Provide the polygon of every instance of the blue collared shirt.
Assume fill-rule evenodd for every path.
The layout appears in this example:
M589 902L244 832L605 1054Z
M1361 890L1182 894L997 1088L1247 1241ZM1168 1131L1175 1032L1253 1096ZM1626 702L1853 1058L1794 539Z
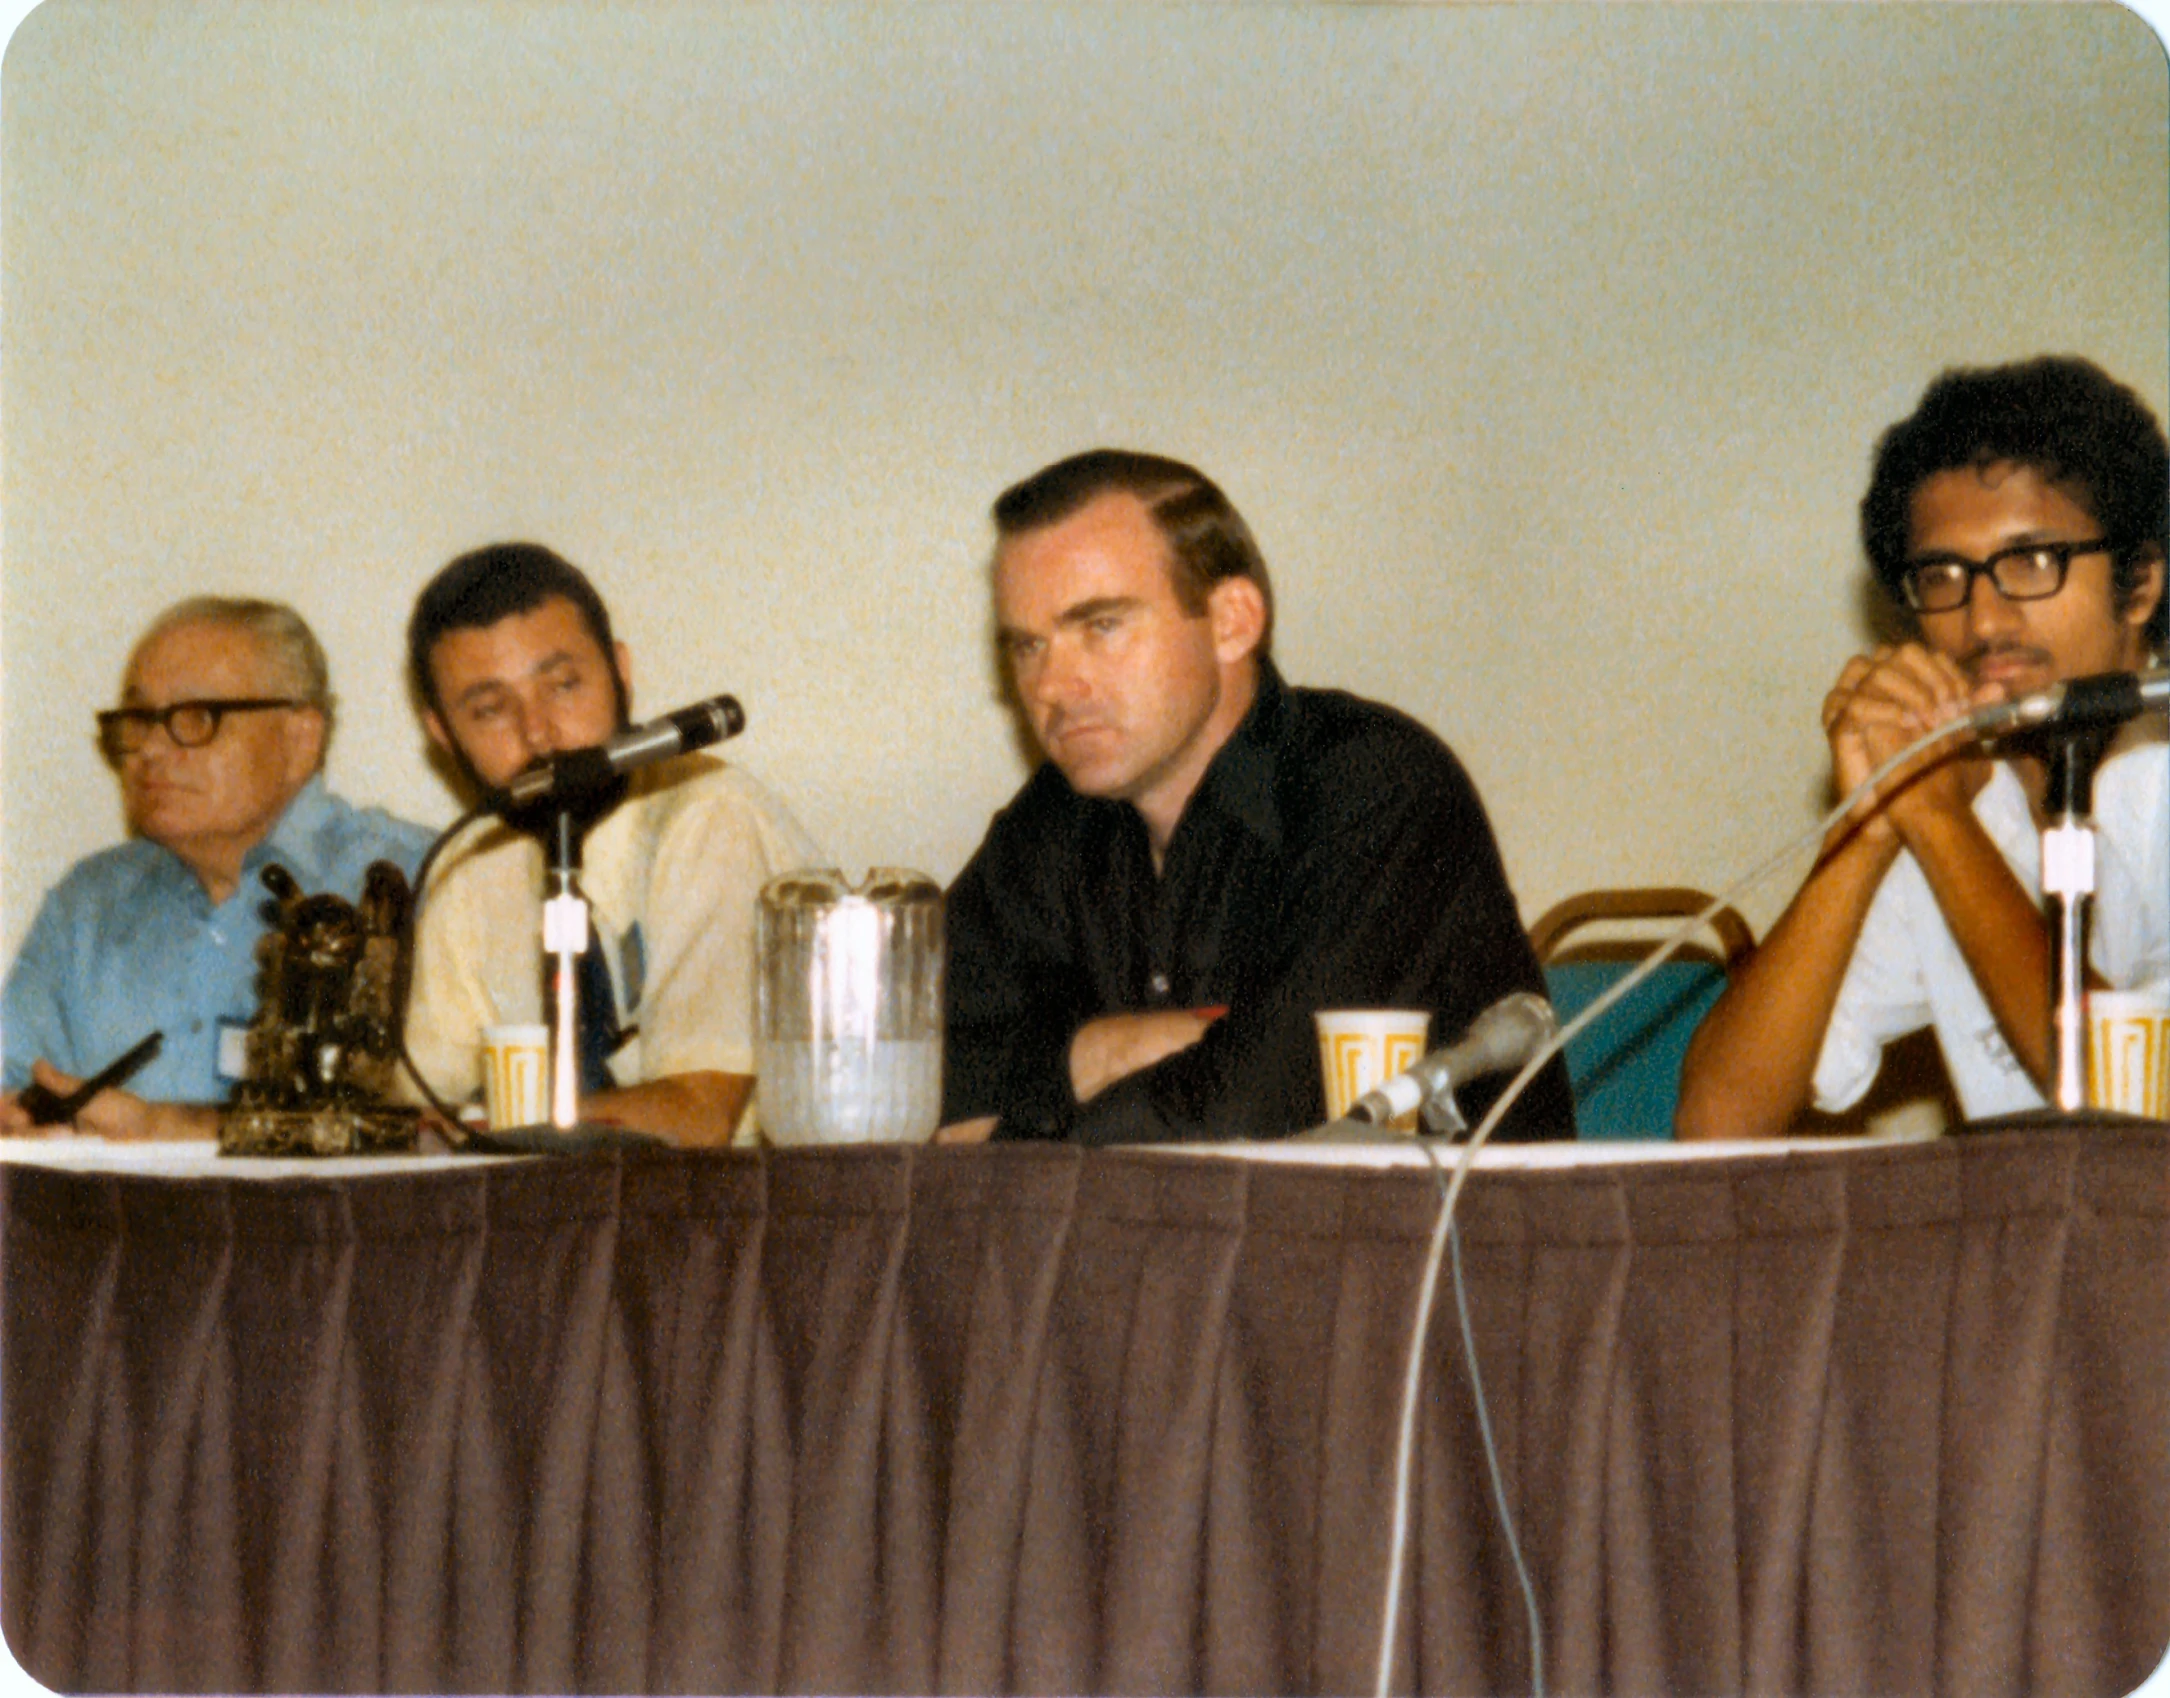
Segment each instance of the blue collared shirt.
M154 1029L166 1035L161 1053L127 1087L150 1100L196 1103L223 1102L235 1080L219 1068L222 1028L245 1028L257 1005L255 945L266 929L260 869L275 860L306 890L357 898L368 865L378 859L393 861L411 879L434 833L373 808L356 808L329 793L320 775L309 780L265 839L248 851L235 893L215 906L194 873L170 850L138 838L83 859L48 893L0 992L0 1079L9 1093L28 1085L32 1060L43 1058L70 1075L84 1076L117 1057Z

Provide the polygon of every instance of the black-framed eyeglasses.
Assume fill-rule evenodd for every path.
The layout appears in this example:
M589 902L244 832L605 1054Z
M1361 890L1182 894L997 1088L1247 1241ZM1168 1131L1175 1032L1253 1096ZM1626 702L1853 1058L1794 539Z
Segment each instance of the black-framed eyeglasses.
M99 744L108 760L116 761L145 747L153 727L160 727L176 746L184 748L202 747L216 738L224 716L230 713L304 707L311 704L294 698L210 698L178 702L158 709L135 707L101 711L96 714Z
M2089 541L2021 543L1998 551L1980 562L1955 554L1925 556L1909 562L1901 582L1907 604L1919 613L1956 611L1970 603L1975 577L1986 575L1999 593L2009 601L2047 599L2062 589L2072 558L2111 549L2105 537Z

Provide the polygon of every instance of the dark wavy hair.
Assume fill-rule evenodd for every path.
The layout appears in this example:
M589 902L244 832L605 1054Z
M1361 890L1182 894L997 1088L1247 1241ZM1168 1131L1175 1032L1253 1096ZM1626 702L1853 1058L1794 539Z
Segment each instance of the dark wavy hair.
M430 712L443 716L429 662L434 646L450 631L485 628L509 617L534 611L552 597L562 597L575 607L610 667L622 721L627 707L624 680L619 674L608 611L585 574L547 547L529 542L495 543L464 553L447 564L420 593L408 627L408 661L413 685Z
M1135 451L1099 448L1058 461L1003 491L991 509L998 536L1006 539L1061 522L1098 497L1115 491L1131 494L1144 504L1170 548L1173 584L1179 604L1192 616L1203 615L1211 587L1228 578L1247 578L1258 586L1265 605L1265 621L1257 653L1269 653L1273 612L1272 590L1265 563L1249 528L1221 489L1196 468L1174 459Z
M1929 386L1914 414L1887 430L1876 447L1870 484L1861 504L1862 537L1873 571L1889 593L1903 602L1913 499L1922 483L1939 472L2009 463L2031 467L2095 518L2112 551L2113 586L2120 607L2130 600L2149 561L2170 559L2170 454L2162 427L2136 394L2082 357L2042 356L2012 365L1947 370ZM2144 630L2150 649L2160 649L2170 628L2170 593L2164 594Z

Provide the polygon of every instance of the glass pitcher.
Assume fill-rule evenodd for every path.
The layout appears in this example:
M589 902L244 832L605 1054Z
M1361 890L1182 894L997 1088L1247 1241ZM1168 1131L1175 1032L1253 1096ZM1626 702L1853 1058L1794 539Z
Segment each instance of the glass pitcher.
M941 891L927 875L906 869L877 867L855 888L834 868L800 870L773 879L762 889L758 919L755 1039L759 1120L763 1133L774 1144L922 1141L936 1128L940 1109L945 945Z

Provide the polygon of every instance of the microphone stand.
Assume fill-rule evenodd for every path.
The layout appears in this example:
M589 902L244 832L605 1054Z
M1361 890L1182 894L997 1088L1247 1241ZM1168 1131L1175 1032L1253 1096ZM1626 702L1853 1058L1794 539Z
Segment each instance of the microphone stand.
M570 1132L578 1122L579 1049L579 1001L578 964L589 943L589 905L578 885L586 820L579 809L561 800L554 809L547 844L546 898L542 910L543 949L550 962L554 1018L551 1047L551 1123L559 1132Z
M631 769L737 735L746 719L736 699L719 695L645 725L622 730L605 744L557 755L512 779L486 803L510 824L542 837L547 860L546 894L542 917L544 953L549 958L554 1007L551 1064L551 1123L560 1133L573 1131L578 1121L578 963L589 945L589 906L578 884L585 829L619 803ZM548 800L547 831L536 830L535 812Z
M2087 1108L2089 1077L2084 990L2091 909L2096 877L2096 835L2092 820L2092 789L2095 772L2113 733L2096 726L2051 726L2034 734L2046 744L2048 820L2041 833L2041 882L2054 933L2050 964L2052 1081L2056 1109L2076 1114Z
M1384 1121L1376 1121L1354 1114L1324 1122L1292 1135L1290 1142L1346 1144L1410 1144L1418 1142L1452 1143L1468 1134L1470 1127L1459 1107L1452 1082L1443 1082L1425 1093L1419 1109L1419 1130L1407 1133Z
M2067 680L2044 693L1982 712L1975 721L1985 731L2024 728L2014 745L2043 759L2047 770L2046 823L2041 834L2041 884L2054 933L2050 964L2052 1085L2056 1111L2069 1116L2086 1111L2090 1068L2085 1017L2085 978L2088 936L2096 874L2096 836L2092 820L2092 787L2096 769L2122 724L2170 695L2170 676L2159 670L2145 674L2109 673Z
M591 908L579 885L585 832L617 799L575 790L552 802L546 831L532 821L520 827L541 838L546 858L545 899L542 906L542 938L552 996L549 1131L469 1132L467 1145L485 1153L562 1153L593 1149L650 1147L665 1141L656 1135L628 1128L582 1123L579 1118L579 962L589 946Z

